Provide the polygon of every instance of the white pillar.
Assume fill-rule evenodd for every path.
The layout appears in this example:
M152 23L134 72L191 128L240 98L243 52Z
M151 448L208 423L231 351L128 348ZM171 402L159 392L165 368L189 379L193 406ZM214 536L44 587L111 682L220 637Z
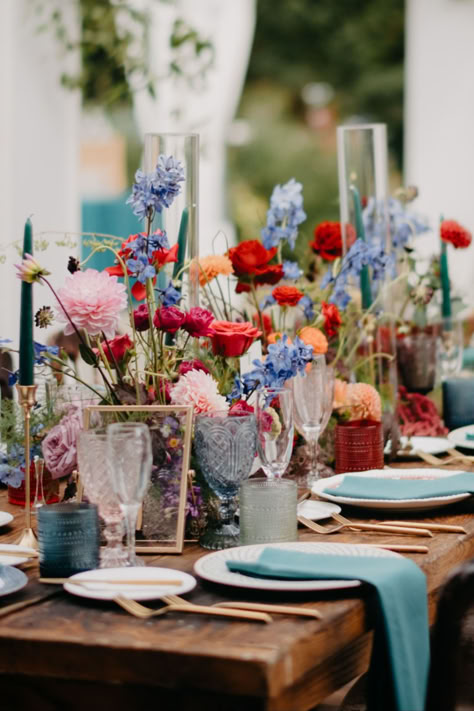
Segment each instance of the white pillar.
M37 33L38 18L33 14L30 0L0 0L0 89L2 100L0 117L0 254L6 254L7 262L0 265L0 337L12 339L18 346L20 286L12 264L18 261L18 254L9 248L5 253L4 248L15 240L22 240L25 219L31 214L35 234L50 229L77 231L80 226L80 197L78 187L78 165L80 106L80 94L61 88L60 73L71 68L71 58L61 55L53 32ZM53 273L53 281L59 286L64 278L68 251L57 248L52 240L50 247L44 252L37 252L38 259ZM53 302L44 286L35 288L35 307ZM45 333L37 330L35 337L44 343ZM67 17L67 6L64 13L74 27L75 17Z
M440 215L459 221L474 234L474 34L474 2L470 0L406 0L405 118L405 184L417 185L421 193L416 203L418 209L427 215L435 229L431 235L422 239L424 251L439 252L438 232L437 228ZM474 303L474 244L466 250L449 250L450 276L457 290L464 292L470 303Z

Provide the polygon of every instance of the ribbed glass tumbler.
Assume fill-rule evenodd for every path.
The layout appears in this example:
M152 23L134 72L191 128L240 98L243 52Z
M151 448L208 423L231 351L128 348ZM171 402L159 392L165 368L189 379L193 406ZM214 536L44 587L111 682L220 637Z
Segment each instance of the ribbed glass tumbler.
M241 482L249 476L256 452L257 438L257 427L255 415L229 416L225 413L198 414L195 419L194 449L200 471L219 499L219 523L214 527L207 527L200 539L200 544L205 548L217 550L239 545L239 527L235 520L236 498Z
M250 479L242 483L240 490L240 545L259 543L297 541L297 483L292 480L284 480Z

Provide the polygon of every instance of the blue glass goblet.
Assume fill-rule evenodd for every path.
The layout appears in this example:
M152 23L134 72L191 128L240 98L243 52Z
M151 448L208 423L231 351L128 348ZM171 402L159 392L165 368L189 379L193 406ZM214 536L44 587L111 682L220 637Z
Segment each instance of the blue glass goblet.
M240 530L235 520L236 498L241 482L249 476L255 457L257 442L257 425L255 415L230 416L226 413L205 413L196 415L195 422L194 447L198 465L207 482L219 499L219 524L215 527L206 529L200 539L200 544L206 549L217 550L239 545Z

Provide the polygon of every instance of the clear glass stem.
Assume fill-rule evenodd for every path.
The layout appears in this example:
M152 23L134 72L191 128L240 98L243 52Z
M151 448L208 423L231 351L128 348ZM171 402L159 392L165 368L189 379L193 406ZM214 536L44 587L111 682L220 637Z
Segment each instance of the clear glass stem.
M318 460L318 452L319 434L315 437L313 436L308 442L310 454L310 471L308 474L308 485L312 484L319 479Z
M127 541L127 559L128 557L127 565L131 566L135 566L137 562L135 551L135 536L138 513L140 505L138 504L121 504L120 507L123 512L125 517Z
M35 497L32 509L35 514L39 508L46 504L46 501L44 496L43 481L44 468L44 464L43 460L38 460L40 461L35 461L35 472L36 484Z
M220 498L219 512L220 524L225 525L233 522L235 517L235 513L236 507L235 497Z

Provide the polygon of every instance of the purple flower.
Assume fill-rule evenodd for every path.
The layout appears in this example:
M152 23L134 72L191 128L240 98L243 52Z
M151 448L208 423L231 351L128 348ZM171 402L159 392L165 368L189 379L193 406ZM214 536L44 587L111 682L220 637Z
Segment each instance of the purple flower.
M141 170L137 170L131 196L127 199L127 204L131 204L135 215L141 220L155 212L161 212L164 207L169 207L181 190L180 183L184 181L184 170L180 161L176 160L171 156L160 154L156 167L152 173L145 173Z
M159 294L162 305L166 307L171 306L178 304L182 297L181 292L174 287L171 280L170 280L167 287L164 289L159 289L157 290Z

